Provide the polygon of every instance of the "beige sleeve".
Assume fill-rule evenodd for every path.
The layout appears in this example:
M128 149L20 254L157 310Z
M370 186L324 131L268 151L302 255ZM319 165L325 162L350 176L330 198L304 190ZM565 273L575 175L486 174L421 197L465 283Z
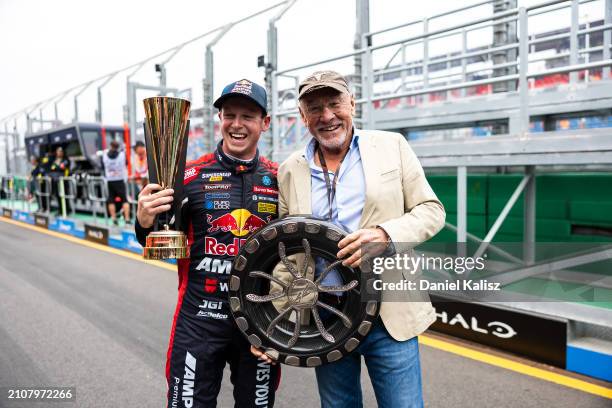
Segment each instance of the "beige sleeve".
M443 228L445 220L445 209L431 188L418 159L406 140L402 137L398 137L403 196L404 196L404 215L379 224L387 233L393 242L419 244L433 237L437 232Z

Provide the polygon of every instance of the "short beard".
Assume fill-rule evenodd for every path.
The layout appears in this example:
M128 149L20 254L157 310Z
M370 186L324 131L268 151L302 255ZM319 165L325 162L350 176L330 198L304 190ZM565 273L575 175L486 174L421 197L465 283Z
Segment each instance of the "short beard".
M347 139L347 134L345 133L343 138L339 141L333 140L321 140L317 139L320 146L326 151L332 154L339 154L342 152Z

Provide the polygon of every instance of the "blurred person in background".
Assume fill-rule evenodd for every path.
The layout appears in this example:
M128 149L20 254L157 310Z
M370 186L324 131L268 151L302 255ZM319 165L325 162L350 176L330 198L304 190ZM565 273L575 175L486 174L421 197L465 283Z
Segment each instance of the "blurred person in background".
M60 184L59 186L60 177L68 177L70 174L70 162L65 154L62 146L58 146L55 150L53 159L49 162L48 169L48 174L52 180L52 196L56 198L58 205L57 215L62 216L62 202L60 196ZM70 204L68 200L65 201L66 207L66 212L70 212Z
M29 190L28 201L33 201L37 187L36 185L39 181L38 180L43 177L46 173L46 169L40 162L39 158L33 154L30 158L30 162L32 169L28 178L28 186ZM43 207L41 203L40 197L37 198L39 209L42 209ZM41 190L45 187L41 186Z
M135 158L132 164L132 173L131 178L136 184L137 188L136 195L148 184L148 168L146 150L144 143L141 141L137 141L133 147L135 155Z
M124 151L120 149L120 145L118 141L114 140L110 144L110 148L105 151L102 158L102 162L105 178L107 182L108 192L107 202L108 210L114 225L118 225L117 214L117 207L121 206L126 225L131 223L130 214L130 208L126 194L127 170L127 159Z

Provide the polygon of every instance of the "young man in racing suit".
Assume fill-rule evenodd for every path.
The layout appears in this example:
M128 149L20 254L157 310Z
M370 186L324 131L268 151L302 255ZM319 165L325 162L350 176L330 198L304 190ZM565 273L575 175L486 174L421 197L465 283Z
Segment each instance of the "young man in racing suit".
M190 248L190 258L179 262L179 295L168 350L166 372L168 384L168 407L215 407L225 365L229 363L236 407L272 407L280 376L279 367L258 359L249 352L250 345L233 321L227 299L227 292L232 261L242 243L256 230L277 216L278 185L276 180L277 164L258 154L257 143L261 133L269 128L270 118L267 114L266 92L262 87L246 79L227 85L214 105L219 109L220 126L223 139L215 151L187 164L185 168L182 220ZM139 241L143 244L146 236L152 228L155 216L171 208L173 189L161 190L158 184L148 184L139 195L136 230Z

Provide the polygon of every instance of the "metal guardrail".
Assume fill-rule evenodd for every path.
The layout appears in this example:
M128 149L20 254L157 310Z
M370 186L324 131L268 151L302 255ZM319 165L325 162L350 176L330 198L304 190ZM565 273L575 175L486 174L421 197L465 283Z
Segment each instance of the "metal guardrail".
M45 213L49 213L50 211L51 200L52 190L52 179L48 176L44 176L36 178L35 187L35 195L37 198L38 208L38 212Z
M101 176L82 175L81 177L72 176L60 177L57 184L58 188L59 206L61 217L74 216L77 208L92 212L96 225L99 213L103 211L107 225L109 221L107 204L108 194L107 180ZM50 213L53 194L53 180L48 176L37 177L33 179L18 176L2 175L0 179L0 191L6 199L8 208L23 210L27 208L27 212L32 212L31 203L33 197L37 200L37 212L44 213ZM136 214L137 204L137 197L140 190L138 183L131 178L126 184L126 197L131 210ZM84 187L85 198L81 196L78 192L79 187ZM86 206L77 207L77 200Z
M62 216L66 218L67 214L66 208L67 201L69 204L70 212L74 217L75 211L76 197L77 189L77 185L75 177L71 176L64 177L60 177L58 183L58 195L60 199L60 204Z
M109 218L108 215L108 210L106 204L108 197L108 193L106 180L100 176L87 176L87 188L88 198L92 204L92 211L95 224L98 224L97 207L101 204L104 211L105 223L107 226Z
M356 83L362 91L362 97L355 101L363 110L362 124L368 128L376 128L375 102L383 107L387 106L386 101L429 94L442 94L457 90L464 96L467 88L490 86L504 82L512 85L504 92L520 96L512 132L523 134L528 133L530 116L529 97L529 86L536 78L558 74L569 74L570 85L579 82L578 73L600 69L605 79L610 79L612 36L611 0L602 1L605 17L602 25L592 26L587 22L586 27L580 25L578 5L594 2L591 0L552 0L528 7L513 8L484 17L469 19L445 28L430 30L429 23L434 19L492 3L485 1L448 12L377 31L363 34L361 43L365 46L352 52L273 72L272 89L272 135L275 159L283 159L278 154L286 149L283 145L286 133L281 121L284 117L297 117L297 109L281 99L279 80L294 79L286 85L288 90L292 89L296 80L304 75L304 69L326 69L326 64L359 57L363 68ZM469 49L467 45L467 33L487 27L495 27L501 24L515 24L515 38L502 43L491 43L483 49ZM568 30L561 33L553 31L544 35L529 33L528 26L532 17L553 13L563 9L569 9ZM429 48L435 39L457 36L462 44L459 53L432 57ZM384 43L374 44L378 36L407 26L423 27L420 33ZM543 55L534 45L549 41L556 41L569 39L569 51L549 56ZM558 61L561 56L567 59L566 66L544 69L536 69L535 62ZM389 81L382 78L385 74L396 75L401 84L390 87L392 91L374 88ZM422 47L422 58L406 61L406 46ZM393 53L391 59L387 60L377 69L374 65L374 54L383 56L390 49ZM592 46L587 36L603 32L602 46ZM493 55L502 52L515 53L509 60L495 62ZM592 52L601 52L601 60L596 62L589 61ZM403 61L396 67L391 66L391 61L400 54ZM482 58L487 61L474 61L474 58ZM580 62L581 55L585 56L584 63Z
M88 174L84 173L77 173L72 176L75 177L76 183L77 192L76 196L77 204L77 210L79 207L84 208L90 208L91 204L88 199L87 188L88 190L87 183Z
M6 198L11 209L14 205L13 200L14 202L13 185L13 180L12 176L4 176L1 178L0 185L0 190Z
M26 207L28 212L30 212L31 206L30 200L31 196L28 178L21 176L13 176L13 190L14 204L13 209L17 209L17 205L19 202L19 210L24 210Z

